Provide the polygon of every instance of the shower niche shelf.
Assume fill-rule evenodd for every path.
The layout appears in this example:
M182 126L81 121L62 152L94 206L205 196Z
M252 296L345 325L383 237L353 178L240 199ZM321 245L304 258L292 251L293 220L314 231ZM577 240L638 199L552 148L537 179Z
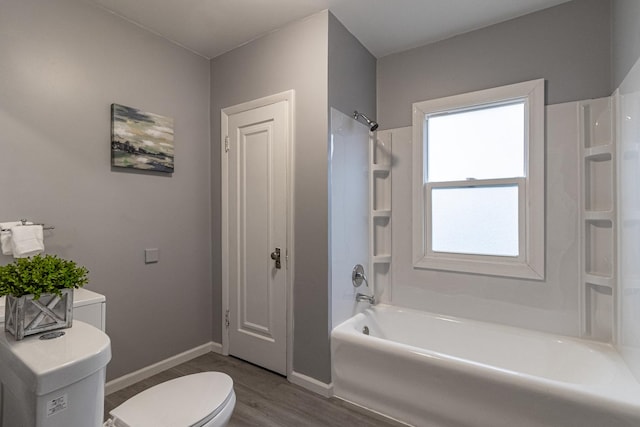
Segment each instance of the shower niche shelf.
M372 216L374 220L385 219L389 219L391 216L391 210L389 209L386 209L382 210L376 210L372 211Z
M391 279L391 270L390 266L392 258L391 249L391 181L392 177L391 168L391 133L384 131L371 134L370 155L370 215L369 219L370 229L370 269L373 273L371 279L377 300L380 300L385 290L390 289Z
M374 176L378 176L384 178L389 175L391 170L391 166L389 165L384 164L380 165L376 164L372 164L371 167L371 171Z
M615 166L616 162L614 123L614 103L611 97L580 102L578 106L578 115L580 127L579 138L581 158L581 169L580 176L582 185L581 220L582 227L581 262L581 327L583 336L602 341L611 342L615 336L616 258L616 212L615 208L616 180Z
M612 159L612 155L614 148L611 143L606 143L608 144L587 148L584 149L584 159L592 161L607 161Z
M387 255L374 255L372 258L374 264L389 264L391 261L391 255L389 254Z
M586 284L604 287L611 288L613 287L613 282L612 277L594 274L584 273L584 280Z

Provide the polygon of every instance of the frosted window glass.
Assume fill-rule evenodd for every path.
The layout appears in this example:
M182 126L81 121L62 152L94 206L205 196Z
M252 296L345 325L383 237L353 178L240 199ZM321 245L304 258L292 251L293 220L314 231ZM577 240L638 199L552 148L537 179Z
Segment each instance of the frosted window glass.
M427 178L429 182L437 182L465 180L469 178L480 179L524 177L524 102L493 107L487 107L459 112L429 116L427 120Z
M432 248L434 252L503 256L519 256L518 227L518 185L507 185L505 186L463 187L432 188Z

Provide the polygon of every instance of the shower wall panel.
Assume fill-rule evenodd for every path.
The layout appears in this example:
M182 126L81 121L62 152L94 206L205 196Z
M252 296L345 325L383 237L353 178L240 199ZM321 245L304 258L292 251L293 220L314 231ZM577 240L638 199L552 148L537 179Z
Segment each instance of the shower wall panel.
M368 225L369 209L368 188L369 136L367 127L335 109L331 107L330 191L330 251L332 328L353 315L357 307L355 299L356 291L351 282L351 273L355 264L362 264L365 268L365 274L370 275L368 267L369 230Z
M618 347L636 377L640 381L640 237L640 185L638 172L640 168L640 59L629 73L619 89L618 138L618 149L619 155L618 174L619 190L618 209L620 220L618 255L619 259L619 289L618 302L619 316Z

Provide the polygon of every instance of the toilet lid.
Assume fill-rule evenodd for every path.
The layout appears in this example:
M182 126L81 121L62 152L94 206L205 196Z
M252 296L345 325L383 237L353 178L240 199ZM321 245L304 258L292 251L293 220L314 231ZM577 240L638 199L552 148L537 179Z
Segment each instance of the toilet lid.
M109 413L117 421L115 425L125 425L133 427L188 427L200 425L200 421L207 421L215 416L225 405L233 393L233 381L228 375L218 372L204 372L177 378L154 386L136 395Z

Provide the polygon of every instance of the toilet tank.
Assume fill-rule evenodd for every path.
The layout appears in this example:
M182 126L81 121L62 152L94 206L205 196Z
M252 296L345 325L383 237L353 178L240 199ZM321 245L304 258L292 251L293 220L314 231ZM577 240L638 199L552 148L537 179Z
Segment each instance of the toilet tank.
M3 396L0 417L0 427L98 427L102 425L104 401L104 389L106 366L111 357L110 339L102 330L81 321L75 320L71 328L51 332L50 334L65 333L63 335L49 339L40 339L48 334L33 335L19 341L4 331L0 331L0 381L2 385Z

